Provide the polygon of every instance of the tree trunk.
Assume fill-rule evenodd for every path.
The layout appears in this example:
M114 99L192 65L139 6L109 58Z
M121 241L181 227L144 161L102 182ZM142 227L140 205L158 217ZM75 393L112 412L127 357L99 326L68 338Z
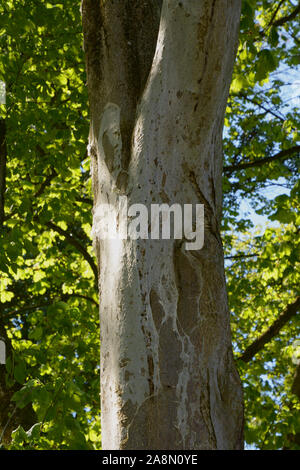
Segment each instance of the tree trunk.
M93 223L94 244L100 270L99 286L101 330L101 387L102 449L241 449L243 445L243 405L241 385L233 360L222 247L219 231L222 203L222 128L237 43L241 0L164 0L162 7L159 0L116 0L107 2L83 0L82 10L91 115L89 149L91 157L94 198ZM201 250L186 250L185 240L154 240L146 239L106 240L99 237L101 203L117 206L119 196L127 196L129 205L144 204L150 210L150 204L205 204L205 230L204 245Z

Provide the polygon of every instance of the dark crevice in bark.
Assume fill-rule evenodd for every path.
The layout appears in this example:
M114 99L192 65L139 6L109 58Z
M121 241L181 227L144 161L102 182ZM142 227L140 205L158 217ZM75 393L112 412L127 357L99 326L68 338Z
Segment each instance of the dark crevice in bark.
M210 435L213 443L214 449L217 449L217 440L214 427L211 411L211 406L210 402L211 396L210 377L209 369L207 369L207 376L206 380L207 386L207 403L209 419L210 424L209 429Z
M205 229L210 231L220 245L222 246L222 241L220 236L219 227L219 223L216 215L215 210L203 193L197 181L196 175L195 175L194 171L190 170L186 170L187 176L191 183L198 197L200 203L204 205L204 209ZM215 199L214 183L212 178L210 178L210 182L213 189L212 194L212 198Z
M150 302L150 306L152 313L153 320L158 334L163 320L165 316L165 313L163 307L161 303L158 295L156 291L152 288L150 292L149 300Z
M154 384L154 363L153 358L150 354L147 356L148 368L148 372L149 372L148 376L149 390L149 394L150 396L154 394L155 389Z
M154 55L159 26L161 4L162 0L152 0L148 2L141 2L137 0L118 0L114 2L96 2L92 0L82 0L82 7L83 29L91 113L91 128L95 137L98 137L101 115L107 103L116 103L121 109L120 129L122 140L121 172L116 182L117 186L120 190L125 189L127 181L126 173L131 157L131 142L136 116L137 105L144 89L151 67Z

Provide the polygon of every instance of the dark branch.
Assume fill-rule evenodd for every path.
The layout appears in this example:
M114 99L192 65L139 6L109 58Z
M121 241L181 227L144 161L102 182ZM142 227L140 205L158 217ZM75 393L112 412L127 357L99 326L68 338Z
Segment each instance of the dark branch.
M268 22L268 27L272 26L277 14L282 5L285 1L286 0L281 0L277 6L275 10L269 23Z
M52 169L51 173L47 176L36 193L34 194L34 198L36 198L42 195L47 187L49 186L53 178L57 176L59 174L54 170L56 169Z
M68 231L64 230L52 222L50 221L45 224L47 227L55 231L64 237L68 243L72 245L82 254L85 259L89 264L94 274L96 282L98 286L98 272L97 267L92 257L91 256L78 240L73 237Z
M247 101L257 106L261 109L265 111L266 114L270 114L277 118L278 119L283 122L285 121L285 118L276 113L271 109L268 108L254 98L252 98L241 92L237 95L243 98Z
M281 314L268 329L249 346L239 358L241 360L247 363L248 362L253 359L256 354L263 349L264 345L272 340L287 323L292 317L296 315L299 310L300 304L300 297L298 297L293 303L288 305L284 311Z
M93 200L90 198L86 197L82 197L78 196L80 197L76 197L76 201L80 202L85 203L92 206L93 204Z
M58 298L53 298L48 300L48 301L40 303L33 305L26 305L18 309L14 310L4 314L4 318L11 317L15 317L20 314L37 309L48 307L52 305L56 302L59 301L66 301L69 299L74 297L86 300L92 303L99 309L99 305L97 301L96 301L91 297L85 295L74 293L70 294L63 294Z
M247 254L235 255L225 256L224 258L225 260L232 259L239 259L250 258L260 256L257 253L255 254L251 254L245 255Z
M15 317L25 312L30 312L38 308L42 308L49 307L55 303L55 302L62 301L64 302L73 297L86 300L94 304L99 309L99 305L97 301L88 295L78 294L75 291L71 294L62 294L58 297L53 297L47 301L38 303L33 305L25 305L15 310L8 311L7 313L3 312L8 309L2 303L2 314L5 318L10 317ZM14 306L14 304L11 305Z
M224 174L229 175L236 171L238 171L249 168L255 167L259 167L277 160L285 159L289 158L292 154L296 153L300 153L300 145L298 145L285 150L283 150L272 156L259 159L256 160L251 162L242 163L235 165L231 165L224 167Z
M5 312L4 316L5 318L10 317L15 317L18 315L23 313L24 312L28 312L33 310L42 308L47 307L52 305L54 301L54 299L50 299L49 301L33 305L26 305L16 310L10 311L6 314Z
M88 301L92 303L98 308L99 308L99 306L98 302L91 297L81 294L73 293L71 294L63 294L61 298L61 300L68 300L68 299L73 297L83 299Z
M296 8L288 15L281 18L280 18L272 23L273 24L271 25L276 27L281 26L290 21L294 19L300 12L300 2L299 2Z
M284 2L284 0L283 0L281 1L280 1L274 12L270 21L265 29L259 32L259 36L261 37L265 37L267 31L272 27L278 27L283 25L294 19L300 12L300 1L294 10L288 15L282 17L275 21L274 21L280 8ZM297 38L295 42L298 42Z

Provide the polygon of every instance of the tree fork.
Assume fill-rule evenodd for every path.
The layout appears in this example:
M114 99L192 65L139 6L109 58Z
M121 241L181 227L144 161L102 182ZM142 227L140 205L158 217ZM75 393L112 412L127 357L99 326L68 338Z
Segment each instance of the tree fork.
M233 359L224 270L224 259L219 230L222 207L222 128L236 50L240 15L240 0L165 0L161 8L161 1L104 1L82 0L82 12L91 117L89 144L94 197L93 222L94 244L100 269L99 285L101 337L101 404L103 449L241 449L243 445L243 402L241 385ZM97 207L105 202L117 206L118 195L127 196L129 205L142 202L149 208L152 203L205 204L205 243L201 251L185 251L184 240L105 240L97 238Z

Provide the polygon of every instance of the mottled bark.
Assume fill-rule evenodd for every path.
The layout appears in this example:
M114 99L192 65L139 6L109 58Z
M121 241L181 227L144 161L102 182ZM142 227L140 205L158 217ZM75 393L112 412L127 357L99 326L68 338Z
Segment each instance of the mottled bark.
M160 11L160 1L131 1L117 0L108 2L83 0L82 8L91 116L90 149L94 197L94 243L100 269L99 285L101 330L101 387L102 441L104 449L240 449L243 445L243 410L241 385L233 360L224 270L223 253L219 230L222 207L222 127L236 49L240 11L240 0L165 0ZM129 205L140 202L149 208L152 203L205 204L205 244L200 251L185 251L185 240L102 240L97 237L99 205L105 203L117 205L119 195L127 196Z

